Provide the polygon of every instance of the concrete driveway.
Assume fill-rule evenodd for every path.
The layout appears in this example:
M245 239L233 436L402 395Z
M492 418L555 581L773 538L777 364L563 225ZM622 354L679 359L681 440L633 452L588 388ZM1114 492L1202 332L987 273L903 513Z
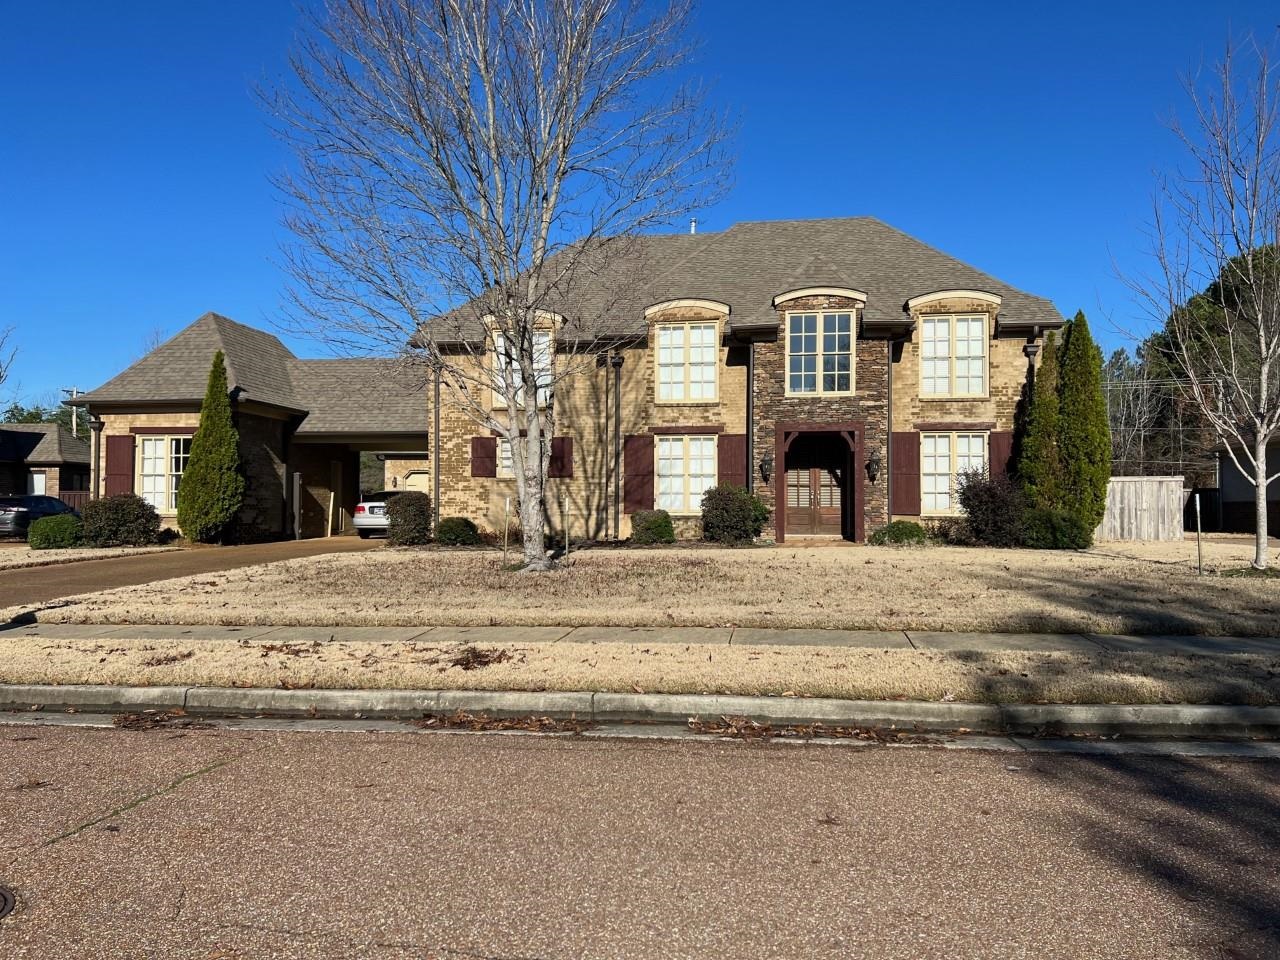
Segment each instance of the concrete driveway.
M248 960L262 957L403 960L686 960L998 958L1264 958L1280 954L1280 763L1072 756L901 748L586 740L441 733L312 733L158 729L145 732L0 725L0 882L17 889L18 909L0 924L0 956Z
M176 551L75 562L44 567L0 571L0 607L40 603L78 594L183 576L216 572L262 563L332 553L372 549L382 544L376 540L365 541L353 536L336 537L224 547L197 547Z

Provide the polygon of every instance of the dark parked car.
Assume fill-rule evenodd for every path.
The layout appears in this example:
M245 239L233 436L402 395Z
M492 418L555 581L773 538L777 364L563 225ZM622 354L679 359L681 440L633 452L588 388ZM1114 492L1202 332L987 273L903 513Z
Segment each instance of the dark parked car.
M0 495L0 537L19 537L26 539L31 524L36 520L46 516L77 513L74 509L59 499L42 495Z

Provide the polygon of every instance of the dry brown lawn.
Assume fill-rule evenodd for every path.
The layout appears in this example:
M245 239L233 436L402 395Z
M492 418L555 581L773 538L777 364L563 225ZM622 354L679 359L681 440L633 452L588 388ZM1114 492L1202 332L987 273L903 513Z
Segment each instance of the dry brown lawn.
M180 548L168 546L101 548L79 548L34 550L25 544L7 545L0 551L0 570L46 566L85 560L103 559L149 553L172 551Z
M9 607L0 617L32 613L45 622L324 625L665 625L1025 632L1151 633L1262 636L1280 635L1280 580L1219 577L1217 571L1246 565L1251 546L1244 539L1222 539L1206 545L1207 576L1195 575L1193 542L1170 545L1106 545L1086 553L956 548L790 547L751 549L592 550L580 553L551 573L511 573L495 552L383 550L300 559L101 592L30 608Z
M266 640L56 640L19 637L6 641L0 664L0 682L371 689L570 690L660 693L701 693L978 702L1227 703L1266 705L1280 703L1280 657L1257 655L1203 655L936 652L892 649L559 642L479 646L507 658L472 670L454 663L465 648L460 643L380 642L275 643Z

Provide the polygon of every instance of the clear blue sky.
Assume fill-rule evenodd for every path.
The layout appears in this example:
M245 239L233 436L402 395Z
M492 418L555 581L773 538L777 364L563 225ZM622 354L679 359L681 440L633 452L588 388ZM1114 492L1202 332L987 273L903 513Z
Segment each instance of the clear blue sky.
M1187 68L1218 55L1230 31L1273 35L1280 18L1268 3L1155 2L958 4L704 0L697 15L705 70L719 99L741 117L737 186L729 198L700 218L705 230L742 220L872 214L1020 287L1050 297L1065 314L1084 307L1107 346L1121 342L1110 325L1130 326L1138 313L1112 268L1139 266L1155 170L1175 164L1179 152L1163 121L1183 102L1178 78ZM34 400L61 386L95 387L137 357L152 331L174 332L208 309L268 327L278 315L283 277L273 261L282 233L268 175L288 162L251 96L255 82L280 76L297 21L292 0L61 0L57 3L15 3L6 4L0 53L0 326L16 327L20 361L0 400L15 392Z

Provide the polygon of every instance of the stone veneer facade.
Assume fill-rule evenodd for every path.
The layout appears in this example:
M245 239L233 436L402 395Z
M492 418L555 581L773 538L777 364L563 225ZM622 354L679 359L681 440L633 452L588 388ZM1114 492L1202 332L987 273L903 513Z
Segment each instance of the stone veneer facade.
M857 424L856 433L861 450L861 462L851 463L852 497L861 500L862 531L850 530L858 539L887 521L887 479L882 471L875 484L869 482L863 464L875 454L886 463L887 441L889 344L886 340L855 337L853 395L825 396L821 394L786 395L786 329L788 313L832 311L853 312L856 332L861 304L850 298L824 295L791 300L779 306L779 330L776 338L755 343L754 431L754 469L766 454L774 455L773 476L768 484L757 482L756 491L778 519L777 494L785 486L785 455L782 448L782 436L788 425L803 425L803 431L823 431L825 425ZM834 434L829 441L847 449L846 440ZM856 504L845 507L852 528ZM772 533L782 535L780 525L775 524Z

